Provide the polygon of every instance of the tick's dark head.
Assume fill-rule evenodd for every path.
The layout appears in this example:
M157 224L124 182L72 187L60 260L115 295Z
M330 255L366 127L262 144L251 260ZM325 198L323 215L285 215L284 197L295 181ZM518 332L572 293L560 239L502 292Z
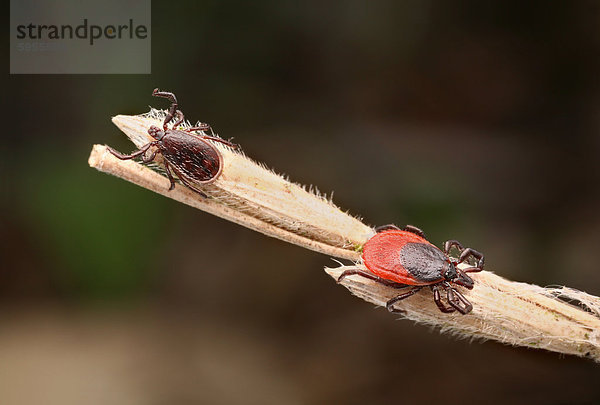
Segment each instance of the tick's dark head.
M159 141L164 137L165 133L163 130L155 126L151 126L148 130L149 135L153 137L155 139Z
M462 271L457 271L455 264L449 261L444 264L444 278L448 281L452 282L465 287L469 289L472 289L474 285L474 281Z
M443 274L444 278L448 281L454 281L458 276L458 274L455 266L452 262L448 261L446 261L443 266Z

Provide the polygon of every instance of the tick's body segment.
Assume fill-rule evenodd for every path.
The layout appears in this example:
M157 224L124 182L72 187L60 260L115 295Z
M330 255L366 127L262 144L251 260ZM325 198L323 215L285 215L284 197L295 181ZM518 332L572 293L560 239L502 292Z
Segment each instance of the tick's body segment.
M120 159L132 159L142 155L142 162L149 163L160 153L164 159L164 166L168 177L171 183L169 191L175 187L173 172L179 178L182 183L192 190L206 197L203 191L195 187L194 184L208 184L216 180L222 172L223 159L221 153L208 140L219 142L234 148L238 146L217 137L206 135L202 132L196 134L192 132L210 130L210 125L202 124L182 130L176 129L184 120L184 114L178 109L175 94L154 89L153 96L169 99L172 103L164 120L162 129L155 126L149 127L148 132L155 140L145 145L135 152L129 155L124 155L109 147L109 151ZM170 129L166 125L176 117L177 119ZM149 156L145 155L150 147L156 147Z
M221 154L215 147L204 140L196 136L180 130L171 130L162 139L160 147L162 156L170 163L177 168L180 173L186 177L192 179L197 183L205 184L213 181L220 175L222 168L222 159Z
M408 291L393 298L387 302L387 309L391 312L402 312L394 308L395 303L411 296L425 286L430 286L433 292L435 303L442 312L448 313L456 310L463 314L470 312L473 308L469 301L449 283L460 285L469 289L473 289L473 280L465 273L483 271L484 259L482 254L470 248L463 248L458 241L452 240L445 242L443 251L426 240L421 230L409 225L402 230L393 225L387 225L376 229L377 233L363 246L363 261L369 272L358 270L347 270L339 277L338 282L347 276L358 275L368 278L390 287L401 289L410 288ZM455 266L466 261L471 257L477 260L476 265L463 270ZM450 250L454 247L458 249L460 255L458 259L449 256ZM446 291L446 299L450 307L441 301L440 287Z
M436 283L442 280L441 274L446 258L441 250L431 244L425 239L411 232L400 230L391 230L376 234L363 246L363 259L367 268L377 276L399 283L410 285L424 285Z

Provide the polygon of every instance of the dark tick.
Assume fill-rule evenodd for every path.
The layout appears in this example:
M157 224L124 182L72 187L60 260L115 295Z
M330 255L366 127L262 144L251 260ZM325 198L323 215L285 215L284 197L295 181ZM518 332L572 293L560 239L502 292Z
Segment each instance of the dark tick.
M470 248L464 248L457 240L450 240L445 242L443 251L426 240L422 231L414 226L408 225L402 230L394 225L386 225L376 228L377 234L367 241L363 248L363 261L369 272L361 270L347 270L340 275L338 283L344 278L353 275L359 275L390 287L401 289L410 288L409 290L389 300L386 305L387 309L391 312L403 312L394 308L394 304L415 294L425 286L429 286L432 290L435 303L442 312L449 313L456 311L466 315L473 309L472 304L458 291L453 287L451 283L472 289L475 281L465 273L482 271L484 264L484 256L479 252ZM470 257L477 262L471 267L461 270L456 266L461 263L467 262ZM459 258L450 257L450 251L454 246L459 252ZM445 290L448 306L442 301L440 289Z
M215 181L222 172L223 162L222 156L218 149L207 140L215 141L237 149L237 145L217 137L207 135L202 132L192 133L196 131L206 131L211 129L210 125L204 123L197 126L183 129L176 128L184 122L184 115L178 108L177 99L173 93L163 92L158 89L154 89L152 96L165 98L171 101L171 105L164 120L162 129L152 125L148 130L148 134L155 139L129 155L124 155L109 147L107 148L113 155L122 160L135 158L141 155L143 163L148 163L154 160L159 153L163 156L165 170L170 182L169 191L175 187L174 173L185 186L205 197L205 193L192 184L208 184ZM155 147L148 157L146 153L151 147ZM166 125L174 119L175 120L170 129Z

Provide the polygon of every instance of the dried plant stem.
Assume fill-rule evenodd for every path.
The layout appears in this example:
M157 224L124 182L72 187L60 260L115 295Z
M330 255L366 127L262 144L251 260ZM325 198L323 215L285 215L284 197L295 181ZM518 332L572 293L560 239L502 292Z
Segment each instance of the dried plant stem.
M94 145L88 161L90 166L108 174L116 176L152 191L193 207L199 209L270 236L328 255L346 259L355 260L359 257L357 252L334 246L299 235L274 225L212 199L203 198L183 185L177 184L174 190L168 191L170 183L168 179L155 171L132 160L121 160L112 155L104 145Z
M432 300L432 292L428 289L424 289L410 298L397 303L394 307L405 311L403 317L417 322L438 327L443 331L462 337L492 339L511 345L545 349L561 353L590 357L600 362L600 299L576 290L565 288L544 288L534 285L510 281L488 271L470 275L475 281L475 288L471 290L461 289L461 291L474 306L473 311L467 315L455 314L442 314ZM353 294L369 302L382 306L390 299L398 295L398 290L387 287L360 276L351 276L342 280L342 284L348 288ZM359 265L327 268L326 272L336 279L346 270L365 267ZM590 313L556 298L558 297L582 303L588 308Z
M210 198L204 198L180 184L168 192L169 180L156 171L133 161L120 160L110 154L105 146L94 145L89 160L90 166L171 198L273 237L331 256L356 262L355 266L344 266L324 269L336 280L344 270L363 266L360 260L360 248L375 232L358 219L343 212L328 199L289 181L247 158L242 154L219 143L213 143L222 153L224 162L221 176L213 183L202 188ZM488 271L472 275L476 283L474 290L461 290L475 308L467 315L441 313L434 304L429 290L425 289L409 299L399 302L396 307L405 311L404 318L438 327L443 331L463 337L493 339L507 344L545 349L561 353L590 357L600 362L600 299L582 292L566 288L544 288L528 284L509 281ZM163 111L153 110L147 114L139 116L117 116L112 120L139 148L151 140L147 134L147 128L152 125L159 125L164 115ZM341 283L357 296L377 305L385 305L386 301L398 294L398 291L359 276L352 276L344 279ZM573 301L586 309L570 304L564 300Z

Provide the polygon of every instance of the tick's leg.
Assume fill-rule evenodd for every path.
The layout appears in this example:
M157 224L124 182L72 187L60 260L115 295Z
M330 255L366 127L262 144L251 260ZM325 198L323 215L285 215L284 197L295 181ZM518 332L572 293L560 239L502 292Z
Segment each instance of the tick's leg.
M165 161L165 165L164 165L166 173L170 181L170 184L169 191L173 190L175 187L175 181L171 172L170 168L169 163Z
M446 254L450 254L449 253L452 248L452 247L456 247L459 251L461 253L463 252L464 248L460 242L456 240L449 240L444 243L444 251Z
M380 226L374 228L377 234L378 233L389 230L401 230L399 227L393 224L389 224Z
M452 281L457 284L465 287L469 289L472 289L474 285L474 282L472 278L467 275L466 275L464 271L458 268L456 268L457 274L457 278L456 278Z
M454 246L459 250L460 254L458 261L455 263L458 264L464 262L471 256L478 260L477 266L464 269L464 273L473 272L478 272L483 270L484 260L483 254L473 249L469 248L464 248L461 243L455 240L449 240L444 243L444 251L447 255Z
M391 299L386 303L386 307L389 312L396 313L401 313L405 312L405 311L393 308L393 305L398 302L407 298L413 295L422 289L421 285L413 288L407 292L397 296Z
M399 228L399 227L393 224L389 224L380 226L374 228L377 233L390 230L402 230L413 233L421 237L425 238L424 232L419 228L411 225L407 225L403 228Z
M219 142L228 146L234 149L238 149L239 147L239 145L233 143L226 140L222 139L221 138L207 135L203 135L202 138L207 139L214 141Z
M455 311L455 309L451 307L447 307L441 300L441 295L439 289L439 285L435 285L431 286L432 292L433 290L434 301L436 305L437 305L441 312L446 313L451 313Z
M424 233L420 228L410 225L406 225L403 229L405 231L413 233L423 238L425 238L425 234Z
M143 163L148 163L154 160L156 156L159 152L159 150L155 150L149 155L151 156L145 157L147 156L143 155L142 160Z
M377 282L386 286L398 289L410 287L409 285L398 283L384 279L373 274L369 272L361 270L346 270L338 277L337 282L339 283L345 278L354 275L359 275L361 276Z
M207 198L209 197L201 190L192 185L179 170L174 167L172 169L184 185L201 195L202 197Z
M190 127L185 129L186 132L199 131L206 131L211 130L211 126L209 124L203 123L199 123L201 124L196 126Z
M163 128L166 132L167 128L167 125L173 118L177 109L178 104L176 98L174 94L170 92L162 92L157 88L153 90L152 95L156 97L166 98L172 103L169 108L168 113L163 123Z
M447 299L450 305L457 310L463 315L469 313L473 308L472 304L459 292L450 286L448 286L447 291Z
M475 272L482 271L484 266L484 255L476 250L469 248L467 248L462 251L458 261L458 263L462 263L466 261L471 256L478 260L476 267L470 268L465 270L465 272Z
M156 97L166 98L167 99L172 102L173 105L177 106L177 100L174 94L170 92L161 91L157 88L156 87L153 91L152 95Z
M173 125L172 128L174 129L183 123L184 119L184 115L181 110L177 110L175 113L176 121Z
M234 149L238 149L239 145L233 143L227 140L218 137L202 134L202 138L222 143ZM188 128L185 129L186 132L199 131L206 131L210 130L212 132L211 126L209 124L203 123L201 125Z
M148 149L148 148L154 144L154 142L150 142L138 150L129 155L126 155L122 154L111 147L107 145L107 149L116 157L122 160L125 160L132 159L144 154Z

